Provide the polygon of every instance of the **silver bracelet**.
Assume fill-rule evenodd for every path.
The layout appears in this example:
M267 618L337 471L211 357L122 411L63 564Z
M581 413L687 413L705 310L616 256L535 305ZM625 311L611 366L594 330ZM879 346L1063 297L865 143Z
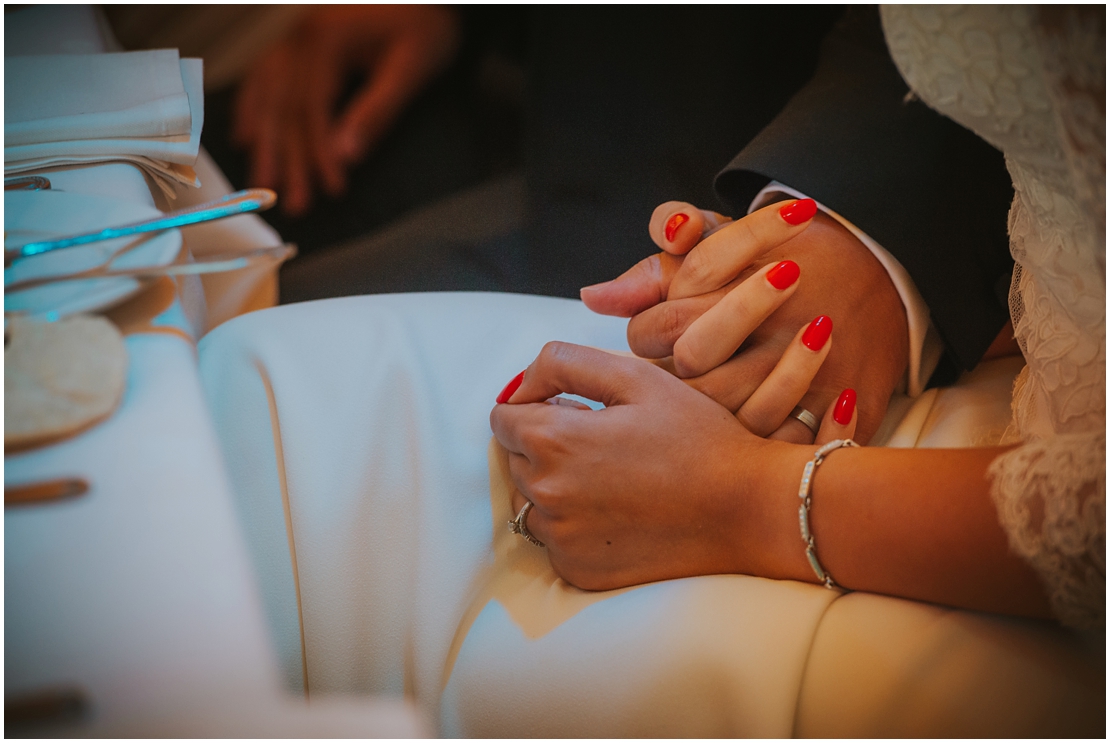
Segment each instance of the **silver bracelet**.
M821 565L817 556L814 537L809 525L809 513L811 505L811 496L810 492L812 479L816 469L832 451L844 447L859 447L856 443L850 439L838 440L825 444L816 451L812 460L806 463L804 468L798 495L802 502L799 508L799 519L802 539L806 546L806 556L819 581L826 587L831 589L838 586L829 574Z

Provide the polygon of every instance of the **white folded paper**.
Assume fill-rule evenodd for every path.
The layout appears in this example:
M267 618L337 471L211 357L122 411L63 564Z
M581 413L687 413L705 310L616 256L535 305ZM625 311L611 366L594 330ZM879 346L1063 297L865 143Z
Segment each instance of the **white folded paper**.
M49 55L6 58L5 71L5 174L24 173L48 168L117 161L139 165L171 197L176 184L198 185L192 167L198 155L203 118L203 65L200 59L180 59L176 50L87 55Z
M72 140L131 137L159 137L188 134L190 126L190 109L180 72L180 62L175 49L114 54L25 56L7 58L5 66L5 146Z
M104 164L110 162L121 162L136 166L157 186L168 199L175 199L177 185L195 188L200 187L200 180L192 166L151 159L143 156L114 155L110 156L96 155L40 158L12 163L5 163L5 175L10 176L33 173L48 172L52 169Z

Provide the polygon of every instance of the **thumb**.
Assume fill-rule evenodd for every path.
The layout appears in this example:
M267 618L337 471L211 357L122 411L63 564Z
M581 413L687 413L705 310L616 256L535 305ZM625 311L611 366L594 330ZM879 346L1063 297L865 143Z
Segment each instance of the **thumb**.
M631 317L665 300L672 280L682 264L682 258L668 253L660 253L642 260L616 279L582 288L579 293L583 303L590 309L599 314L623 317Z
M572 394L603 403L606 407L629 402L635 396L644 374L667 373L642 360L618 355L594 348L555 341L546 344L535 360L523 373L523 380L519 382L515 378L509 385L518 384L516 391L497 399L513 404L542 402L561 394Z

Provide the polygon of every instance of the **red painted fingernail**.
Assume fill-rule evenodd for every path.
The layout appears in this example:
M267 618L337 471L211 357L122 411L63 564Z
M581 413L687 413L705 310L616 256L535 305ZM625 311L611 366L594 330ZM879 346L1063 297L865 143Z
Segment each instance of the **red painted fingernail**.
M523 381L526 371L522 371L509 382L496 398L496 403L501 404L506 403L520 386Z
M689 217L685 213L679 212L671 217L665 225L665 236L668 241L672 243L679 228L684 224L689 221Z
M835 422L841 425L848 425L851 421L855 410L857 397L856 393L853 389L849 388L843 391L837 401L834 408L833 415Z
M826 343L832 331L832 320L827 316L822 315L813 320L807 328L802 337L802 342L805 346L814 351L820 351Z
M765 276L768 282L777 289L781 291L793 285L799 277L800 273L800 268L795 262L788 260L781 262L769 270Z
M815 201L807 198L794 201L787 204L780 208L779 212L784 221L792 225L799 225L813 218L817 211L817 207Z

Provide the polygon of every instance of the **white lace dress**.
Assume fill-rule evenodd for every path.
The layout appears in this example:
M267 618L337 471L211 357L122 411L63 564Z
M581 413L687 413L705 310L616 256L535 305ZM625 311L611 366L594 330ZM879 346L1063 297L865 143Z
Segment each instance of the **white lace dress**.
M1105 622L1105 6L1076 9L1001 6L883 7L882 19L888 45L901 73L920 100L978 134L1003 152L1016 191L1009 219L1011 251L1016 263L1009 299L1015 334L1028 364L1015 382L1012 425L1007 437L1022 444L992 464L992 495L1012 548L1035 567L1046 585L1057 616L1067 625L1092 628Z

